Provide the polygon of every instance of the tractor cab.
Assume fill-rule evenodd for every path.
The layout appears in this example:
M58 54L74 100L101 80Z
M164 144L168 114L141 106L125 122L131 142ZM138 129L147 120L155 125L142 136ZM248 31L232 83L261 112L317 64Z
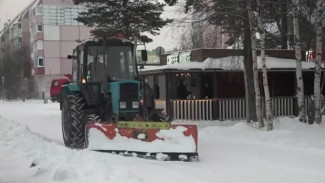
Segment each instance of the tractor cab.
M133 80L137 80L138 78L137 64L134 51L134 46L131 42L125 41L121 39L101 40L96 40L92 41L87 41L79 45L74 51L74 56L68 56L69 58L73 58L73 80L81 82L101 82L112 81ZM143 59L145 59L146 55L143 51Z
M87 43L83 46L86 54L83 60L84 64L87 69L84 76L88 82L103 82L112 81L133 80L137 79L137 69L136 63L134 58L133 60L133 45L125 44L121 43L121 45L104 45L99 45Z
M74 49L73 55L67 57L72 59L72 83L64 87L61 93L61 97L65 97L70 93L78 93L83 99L85 103L85 114L95 114L99 116L101 120L116 120L120 119L127 120L132 120L136 114L140 114L140 107L139 103L140 97L140 83L138 75L137 64L135 54L134 44L123 39L116 39L102 40L95 39L90 41L83 42ZM146 60L146 52L142 51L142 59Z

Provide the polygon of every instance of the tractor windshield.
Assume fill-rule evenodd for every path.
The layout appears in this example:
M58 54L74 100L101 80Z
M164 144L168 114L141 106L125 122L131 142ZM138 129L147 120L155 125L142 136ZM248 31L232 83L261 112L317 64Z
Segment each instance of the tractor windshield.
M134 79L136 75L136 70L135 72L136 67L134 62L132 58L132 54L131 47L125 46L89 46L88 49L88 56L87 60L88 70L88 76L87 76L90 81L97 82L104 82L108 77L112 80L121 80Z

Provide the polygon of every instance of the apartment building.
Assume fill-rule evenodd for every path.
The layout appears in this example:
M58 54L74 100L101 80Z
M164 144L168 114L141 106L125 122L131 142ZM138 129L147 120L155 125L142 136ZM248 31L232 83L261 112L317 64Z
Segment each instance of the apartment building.
M72 69L71 61L67 59L67 55L72 54L73 49L79 42L90 38L90 32L91 28L85 26L73 19L77 17L79 12L86 11L86 7L74 5L72 0L35 0L29 5L12 21L5 27L0 37L0 43L1 47L4 51L2 53L2 59L14 48L18 48L26 44L29 49L30 57L32 64L32 70L31 68L32 79L31 84L34 91L34 97L50 97L50 89L51 81L55 78L63 78L65 74L70 74Z

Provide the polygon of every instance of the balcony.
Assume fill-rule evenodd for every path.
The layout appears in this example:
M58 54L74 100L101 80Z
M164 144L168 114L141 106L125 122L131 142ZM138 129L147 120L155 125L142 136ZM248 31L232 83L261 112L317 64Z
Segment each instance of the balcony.
M22 37L22 31L23 30L19 29L17 31L17 37Z
M35 68L34 69L34 75L44 75L45 73L45 68L43 67L37 67Z
M35 41L40 40L44 40L44 33L42 32L38 32L33 36L33 40Z
M32 56L35 57L44 57L44 50L38 50L34 51Z

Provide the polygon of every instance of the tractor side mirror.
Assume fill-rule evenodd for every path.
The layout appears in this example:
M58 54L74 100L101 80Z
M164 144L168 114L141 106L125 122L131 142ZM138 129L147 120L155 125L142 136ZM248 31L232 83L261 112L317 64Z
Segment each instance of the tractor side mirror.
M142 61L147 62L148 58L147 51L145 50L141 50L141 55Z
M76 59L78 57L74 55L69 55L68 54L67 59Z

